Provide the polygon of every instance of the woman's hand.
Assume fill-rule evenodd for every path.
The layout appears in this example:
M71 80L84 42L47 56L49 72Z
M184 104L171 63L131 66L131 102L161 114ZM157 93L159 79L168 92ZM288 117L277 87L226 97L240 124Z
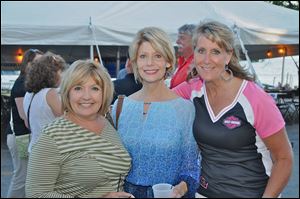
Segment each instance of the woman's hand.
M181 181L180 183L173 187L172 192L171 198L180 198L184 196L187 191L187 184L185 182Z
M132 194L125 192L110 192L103 196L103 198L135 198Z

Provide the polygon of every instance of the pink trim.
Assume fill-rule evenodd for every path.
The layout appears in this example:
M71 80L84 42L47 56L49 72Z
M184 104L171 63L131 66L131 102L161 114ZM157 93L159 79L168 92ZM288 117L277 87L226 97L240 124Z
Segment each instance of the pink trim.
M254 121L253 125L256 130L256 131L261 138L265 138L276 133L280 130L285 126L285 123L280 111L277 107L275 102L271 96L265 92L262 88L258 87L255 83L251 82L249 82L243 94L244 94L247 99L249 102L252 108L254 116Z

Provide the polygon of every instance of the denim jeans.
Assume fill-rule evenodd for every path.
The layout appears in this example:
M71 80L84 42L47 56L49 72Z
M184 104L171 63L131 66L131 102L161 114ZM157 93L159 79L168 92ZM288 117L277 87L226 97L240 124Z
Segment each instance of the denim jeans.
M130 193L136 198L154 198L153 193L152 186L147 186L135 185L129 182L125 181L124 187L124 191Z

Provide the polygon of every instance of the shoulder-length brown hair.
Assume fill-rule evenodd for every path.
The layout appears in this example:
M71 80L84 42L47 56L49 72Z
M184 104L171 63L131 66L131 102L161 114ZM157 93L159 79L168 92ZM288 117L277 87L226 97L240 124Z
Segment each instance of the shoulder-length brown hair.
M43 89L44 88L54 88L58 86L59 85L57 85L60 79L60 77L58 73L59 70L64 71L67 66L66 62L65 61L61 56L49 52L48 52L37 59L32 62L26 73L25 80L25 87L26 91L36 93Z
M38 55L42 55L45 54L41 51L37 49L29 49L25 51L23 57L22 62L20 66L20 75L25 75L27 68L28 64L29 64L33 61L37 54Z

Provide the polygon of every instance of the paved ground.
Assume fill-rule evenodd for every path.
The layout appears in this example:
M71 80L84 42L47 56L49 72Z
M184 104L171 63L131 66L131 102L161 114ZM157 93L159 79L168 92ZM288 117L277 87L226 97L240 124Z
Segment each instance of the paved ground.
M294 164L293 173L291 178L287 186L284 190L282 196L284 198L299 198L299 123L296 124L287 126L288 135L290 140L293 144L294 158ZM6 145L1 143L1 198L2 198L6 197L8 188L10 181L12 173L12 165L9 150L8 150Z
M299 198L299 123L297 124L286 126L289 138L293 145L294 159L293 172L289 182L287 186L284 190L282 194L282 197L285 198Z

